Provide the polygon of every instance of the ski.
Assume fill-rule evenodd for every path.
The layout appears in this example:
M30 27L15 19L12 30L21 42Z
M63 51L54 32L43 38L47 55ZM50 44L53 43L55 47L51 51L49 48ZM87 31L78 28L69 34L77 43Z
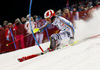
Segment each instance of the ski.
M47 51L44 51L44 52L39 53L26 56L16 59L20 62L22 62L36 57L47 53ZM51 50L48 51L49 52L51 52Z
M34 58L39 56L42 55L46 54L46 53L54 51L54 50L50 50L48 47L48 51L46 50L43 52L39 53L26 56L16 59L20 62L21 62ZM56 48L55 50L61 49L62 48ZM69 45L65 45L64 47L63 45L63 48L67 46Z
M69 45L72 46L76 45L86 40L98 37L100 36L100 34L93 36L80 40L77 40L75 41L71 44Z
M43 55L44 53L43 51L42 53L34 54L22 57L17 59L20 63L21 62L31 59L40 55Z

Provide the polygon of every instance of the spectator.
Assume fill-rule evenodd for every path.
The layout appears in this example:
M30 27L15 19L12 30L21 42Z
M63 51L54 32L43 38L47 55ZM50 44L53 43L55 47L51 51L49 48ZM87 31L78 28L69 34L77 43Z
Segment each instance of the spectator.
M11 41L11 34L10 27L12 30L15 37L15 31L14 33L15 29L14 31L12 23L8 23L6 30L5 36L7 41Z
M82 2L79 2L78 7L78 11L81 11L81 7L83 6Z
M86 21L88 17L88 10L85 10L83 6L82 7L82 8L80 12L79 13L79 18L85 20Z
M74 8L76 8L77 10L78 7L76 3L74 6Z
M78 10L80 13L81 9L81 6L78 6Z
M74 20L79 20L79 12L75 9L77 8L73 8L73 9L72 13L71 11L73 22L74 27L76 28L76 25L74 24Z
M7 27L6 26L8 23L9 22L5 20L3 23L3 27Z
M31 21L35 22L34 21L33 16L32 18L31 16Z
M74 20L79 20L79 14L76 9L77 8L73 8L72 16Z
M12 29L13 38L15 39L15 30L12 24L13 23L8 23L8 24L5 30L6 30L5 34L6 40L6 44L9 44L12 40L11 31ZM7 51L11 51L12 49L15 50L14 45L14 44L9 45L11 46L5 47L6 52ZM11 30L10 29L11 27Z
M93 4L91 0L88 2L87 1L87 6L86 4L87 9L91 9L93 7L92 4Z
M79 2L78 7L81 6L83 6L82 2Z
M73 5L71 5L70 10L71 11L73 11Z
M99 2L98 7L100 10L100 4Z
M5 38L4 34L5 36L5 31L0 24L0 54L1 52L1 48L4 47Z
M27 47L32 45L33 38L32 34L28 36L27 39L26 45ZM27 22L25 24L25 28L27 32L25 33L30 34L31 32L31 30L29 20L27 20ZM32 16L31 19L32 30L36 27L36 23L34 21ZM27 18L28 18L28 17L27 16Z
M81 11L85 11L85 10L84 6L81 6Z
M27 18L23 17L21 19L22 24L25 24L26 23L26 19Z
M37 33L36 36L36 38L40 45L41 43L42 45L43 37L43 32L39 33ZM37 22L36 27L39 28L45 24L43 23L42 19L41 19L36 22L36 24ZM36 41L35 44L36 45L37 45Z
M39 16L35 15L33 17L35 22L36 20L37 22L38 17Z
M92 6L93 5L92 0L90 0L87 6L88 7Z
M96 4L95 9L98 9L100 4L97 0L95 3Z
M31 33L31 28L30 27L29 20L27 20L27 22L25 24L25 28L27 31L27 33ZM31 17L31 20L32 24L31 22L32 28L33 30L35 26L34 27L33 21L34 23L33 17Z
M98 5L100 5L100 1L98 1Z
M62 16L62 12L60 8L56 13L56 15L61 16Z
M29 13L26 17L26 22L29 21Z
M22 37L24 37L24 28L19 18L18 17L15 21L16 27L16 39L17 41L17 38L18 40L19 38L20 40L16 42L16 43L17 48L18 50L20 45L22 50L23 49L25 48L24 41L24 40ZM23 39L21 39L20 38L22 38ZM21 42L21 46L20 44ZM20 43L19 44L19 42L20 42Z
M61 17L63 17L72 22L73 22L71 12L69 12L69 10L65 8L63 14L63 16Z

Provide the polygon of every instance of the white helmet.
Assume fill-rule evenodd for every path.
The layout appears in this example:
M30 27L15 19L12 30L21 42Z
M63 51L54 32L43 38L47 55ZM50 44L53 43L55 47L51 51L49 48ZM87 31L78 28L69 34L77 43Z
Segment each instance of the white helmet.
M55 14L54 10L50 10L52 9L48 10L44 13L44 18L51 18L56 15Z

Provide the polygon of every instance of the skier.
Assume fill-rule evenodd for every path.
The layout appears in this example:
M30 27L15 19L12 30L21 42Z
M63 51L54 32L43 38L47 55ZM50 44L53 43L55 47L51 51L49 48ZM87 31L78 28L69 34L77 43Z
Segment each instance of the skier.
M45 25L43 25L43 26L39 28L40 29L36 31L38 32L42 32L48 27L52 24L57 27L60 31L60 33L54 34L51 35L50 40L50 45L49 50L54 50L60 45L61 41L61 40L70 38L69 43L70 44L72 44L74 40L74 35L75 31L74 33L74 27L72 23L66 19L60 16L56 16L54 10L50 10L52 9L48 10L44 13L44 17L46 21ZM34 33L34 30L33 31Z

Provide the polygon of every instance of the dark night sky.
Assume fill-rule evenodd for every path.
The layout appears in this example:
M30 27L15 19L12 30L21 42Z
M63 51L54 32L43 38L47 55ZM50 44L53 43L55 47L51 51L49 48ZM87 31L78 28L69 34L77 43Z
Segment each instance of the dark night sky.
M4 0L0 2L0 10L1 8L0 13L1 11L0 16L0 24L2 24L4 20L8 20L8 22L12 22L13 23L16 18L26 17L26 16L29 12L29 6L30 0ZM39 15L43 17L45 11L49 9L54 9L56 11L59 9L63 9L61 8L65 7L67 0L33 0L33 1L32 5L33 3L32 8L32 15ZM77 2L76 3L81 0L69 0L71 4L72 3L73 3Z

